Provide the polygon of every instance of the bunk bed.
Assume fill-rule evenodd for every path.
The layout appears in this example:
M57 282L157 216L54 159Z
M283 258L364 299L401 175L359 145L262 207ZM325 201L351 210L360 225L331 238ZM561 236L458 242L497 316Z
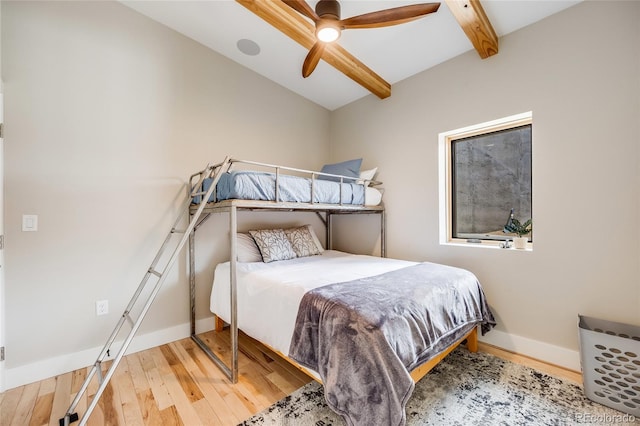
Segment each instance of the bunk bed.
M233 383L238 380L238 332L240 328L325 385L325 394L329 406L344 416L349 424L366 424L372 420L386 418L390 424L405 424L404 406L413 389L413 385L463 341L471 351L477 351L477 327L487 332L495 323L477 279L469 271L437 264L386 259L385 210L382 202L367 203L366 188L378 186L379 182L352 175L340 175L227 158L223 162L193 174L190 181L194 204L192 212L202 200L198 194L211 194L189 238L189 260L191 300L191 337ZM237 215L239 211L287 211L315 213L325 226L325 246L312 255L250 263L238 261L238 242ZM195 333L195 230L214 213L229 213L230 261L217 265L211 297L211 310L216 316L216 329L220 331L224 322L229 324L231 336L231 365L227 366ZM345 214L376 214L380 216L380 257L351 255L332 250L332 216ZM324 352L315 350L333 340L343 342L344 331L350 329L350 324L324 326L317 318L326 316L317 298L324 292L338 292L347 299L336 302L341 307L336 317L359 321L361 307L342 309L357 304L360 298L372 304L358 328L367 330L367 337L359 343L346 343L344 348L331 344L335 348ZM338 383L346 377L356 382L361 392L382 394L384 401L362 403L373 395L340 398L346 383ZM439 294L447 293L434 307L434 312L414 315ZM364 376L358 363L367 358L373 369L381 369L372 385L373 370L365 370ZM388 328L370 326L371 322L389 318L401 311ZM388 339L399 324L405 324L407 336ZM252 315L238 315L239 306L260 306ZM376 345L382 340L388 349L372 351L370 345ZM280 289L278 276L289 277L284 290ZM425 283L435 281L443 282L426 292ZM377 302L375 297L359 297L363 294L385 294ZM395 290L405 287L395 285L401 282L411 283L407 290ZM398 346L412 347L407 354L402 354ZM322 277L323 271L333 271L328 277ZM411 298L411 307L403 301ZM378 377L387 378L380 385Z

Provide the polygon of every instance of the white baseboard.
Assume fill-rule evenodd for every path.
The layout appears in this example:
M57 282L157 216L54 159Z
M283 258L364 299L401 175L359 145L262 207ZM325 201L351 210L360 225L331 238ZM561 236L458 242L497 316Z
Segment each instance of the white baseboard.
M63 355L5 370L5 381L6 389L0 389L3 391L89 366L95 362L102 348L101 346L75 353ZM492 331L486 335L479 337L479 341L513 352L576 371L580 371L580 359L579 352L496 330ZM190 333L190 325L186 323L177 326L138 336L134 338L126 353L133 353L189 337ZM198 333L204 332L213 329L213 321L211 317L196 321ZM109 359L113 359L122 342L116 342L111 346L114 348Z
M74 353L54 357L13 368L5 369L4 380L5 389L0 389L3 391L86 367L94 364L103 348L100 346ZM180 325L137 336L131 342L126 354L134 353L185 338L190 336L190 323ZM213 317L196 321L196 329L198 333L213 330ZM110 355L107 359L113 359L122 345L122 341L115 341L111 347Z
M523 337L499 331L494 329L484 336L479 336L479 341L522 355L571 370L581 372L580 357L580 352Z

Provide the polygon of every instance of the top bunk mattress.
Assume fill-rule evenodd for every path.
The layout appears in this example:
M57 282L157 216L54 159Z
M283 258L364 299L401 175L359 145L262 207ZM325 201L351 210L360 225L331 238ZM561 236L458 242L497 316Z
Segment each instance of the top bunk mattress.
M327 180L313 179L313 200L311 200L312 188L312 179L305 178L288 175L279 175L277 179L278 185L278 201L289 202L362 205L379 205L382 196L378 190L356 183L343 183ZM232 199L276 201L276 174L267 172L245 171L233 171L222 174L218 183L214 194L208 202L214 202ZM207 191L214 179L208 178L203 181L203 191ZM198 203L201 198L195 197L193 202Z

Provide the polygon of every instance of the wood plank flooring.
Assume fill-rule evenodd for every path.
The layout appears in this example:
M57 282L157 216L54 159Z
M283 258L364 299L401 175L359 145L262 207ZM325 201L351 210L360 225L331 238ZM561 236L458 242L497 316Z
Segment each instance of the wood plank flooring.
M190 338L125 356L122 360L88 421L88 425L96 426L151 425L235 425L279 400L310 381L309 377L256 341L240 332L239 381L232 386L223 374ZM80 388L89 370L85 368L0 393L0 426L56 426ZM577 382L581 381L580 374L511 353L480 343L480 350ZM214 351L229 362L229 336L227 331L205 333L200 336ZM76 411L81 415L89 404L86 396L80 402ZM98 386L94 378L85 395L89 397L94 395ZM104 370L108 369L108 363L104 363Z

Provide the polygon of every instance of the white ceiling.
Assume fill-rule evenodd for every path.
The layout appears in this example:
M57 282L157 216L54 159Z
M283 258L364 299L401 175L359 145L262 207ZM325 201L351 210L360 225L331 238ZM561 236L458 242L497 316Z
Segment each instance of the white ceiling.
M156 1L139 1L121 0L125 5L171 28L331 111L369 94L370 93L322 60L311 76L305 79L301 75L301 67L307 52L304 48L233 0L192 1L188 0ZM472 49L472 45L444 2L437 12L415 21L395 26L375 29L355 29L343 31L339 43L389 83L395 83ZM581 0L481 0L485 11L499 37L514 31L578 3ZM365 0L341 0L342 18L350 17L373 11L420 2L399 0L371 1ZM255 56L246 55L238 49L237 42L242 39L252 40L260 46L260 53ZM310 6L315 7L315 0L309 0Z

